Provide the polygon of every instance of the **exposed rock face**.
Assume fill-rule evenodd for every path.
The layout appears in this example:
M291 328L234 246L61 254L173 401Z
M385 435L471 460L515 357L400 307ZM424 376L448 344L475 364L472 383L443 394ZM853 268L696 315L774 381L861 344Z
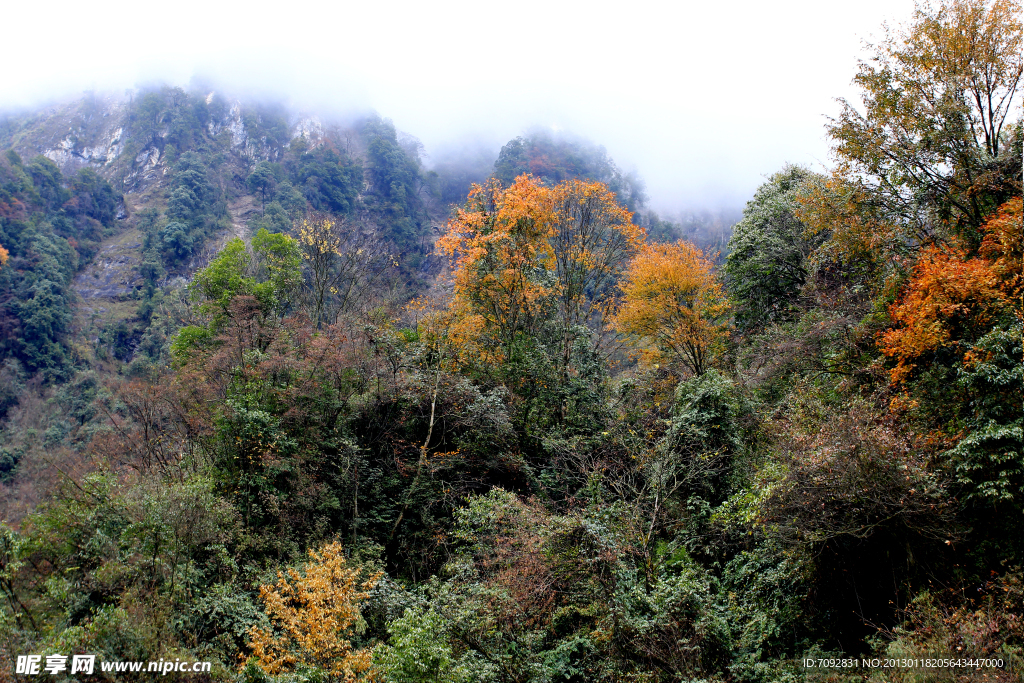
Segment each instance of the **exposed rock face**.
M117 127L102 138L93 146L84 145L74 133L70 133L61 140L55 148L44 150L42 154L56 163L62 170L66 170L77 161L81 161L79 165L92 164L106 166L112 165L123 150L123 127Z
M320 145L325 133L324 125L318 116L307 116L299 119L293 128L292 139L303 137L307 140L311 148Z
M72 173L87 165L100 168L111 167L124 150L125 136L124 120L126 112L125 102L110 98L104 99L93 97L82 102L54 107L43 113L42 125L31 127L15 146L26 156L43 155L56 163L64 173Z
M280 152L267 142L266 137L253 137L246 127L241 104L235 100L231 106L225 120L219 121L211 120L207 125L207 132L214 137L218 136L222 131L227 130L231 136L231 148L240 155L253 161L268 160L276 160Z
M124 176L124 182L127 187L137 190L141 190L167 173L168 169L163 161L163 156L161 150L155 143L137 154L131 171Z
M136 230L132 230L106 243L90 264L75 277L73 286L77 294L85 301L92 299L118 299L129 296L142 284L137 270L142 258L142 235Z
M124 191L142 191L156 183L168 172L164 147L171 130L164 127L155 132L152 140L130 139L129 117L131 104L126 98L92 96L84 100L55 106L22 123L23 128L8 140L25 159L41 154L55 162L65 174L72 174L83 167L91 166ZM247 112L238 100L231 102L225 114L206 122L206 132L215 139L225 132L230 134L230 150L250 162L279 159L280 150L276 145L247 127ZM327 125L316 115L302 115L290 127L290 139L305 138L310 148L320 146L327 135ZM208 104L214 100L214 92L206 97ZM253 112L258 122L260 114Z
M231 107L229 111L229 120L226 125L232 136L232 146L235 148L241 148L245 146L247 141L247 136L241 114L241 108L240 104L236 102Z
M160 155L160 150L154 146L144 150L137 155L134 161L145 169L150 169L154 167L159 163Z

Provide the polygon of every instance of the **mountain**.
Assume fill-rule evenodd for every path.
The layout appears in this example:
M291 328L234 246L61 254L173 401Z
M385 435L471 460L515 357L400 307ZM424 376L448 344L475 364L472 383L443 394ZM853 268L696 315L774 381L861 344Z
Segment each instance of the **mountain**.
M340 122L212 93L163 88L107 99L92 97L3 120L0 157L0 649L0 678L54 652L95 653L102 662L209 662L213 681L751 681L877 680L873 661L917 661L926 652L956 652L967 680L1010 680L1023 648L1024 474L1021 307L1022 123L1009 117L996 137L958 124L978 115L966 80L919 80L931 57L864 64L865 114L849 108L828 131L843 162L828 176L789 164L767 178L740 213L691 211L669 221L648 210L642 180L620 170L602 147L570 136L528 131L487 156L477 151L427 167L419 141L375 115ZM919 96L913 117L880 105ZM921 28L934 35L943 14Z

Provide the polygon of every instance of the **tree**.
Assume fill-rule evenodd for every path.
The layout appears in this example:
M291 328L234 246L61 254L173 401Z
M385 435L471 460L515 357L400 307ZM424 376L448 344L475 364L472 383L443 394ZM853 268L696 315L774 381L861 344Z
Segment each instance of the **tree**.
M310 561L302 572L290 567L286 575L279 571L277 584L260 586L260 595L266 606L266 611L279 635L253 626L250 632L250 644L259 667L271 674L293 671L301 664L310 664L347 683L361 678L371 668L371 651L353 649L349 638L360 617L359 604L365 599L382 574L377 572L360 582L360 569L347 566L341 543L332 542L317 550L309 550Z
M318 329L325 322L334 323L340 315L353 309L398 266L397 260L373 234L362 231L356 223L322 213L310 213L298 226L298 246L307 275L304 281L306 304L309 316Z
M240 294L250 294L250 284L248 269L250 258L244 242L237 237L228 242L218 255L208 266L197 273L190 287L190 293L194 299L206 299L200 310L206 315L213 316L215 325L217 315L226 315L231 299Z
M460 322L453 331L456 335L476 339L487 360L499 362L505 358L519 333L537 334L541 323L548 316L549 298L555 290L556 283L551 275L555 260L550 242L555 211L550 192L531 177L523 175L505 190L497 181L472 188L465 207L458 209L437 246L453 261L454 309Z
M1002 205L1000 212L982 227L985 234L981 256L970 258L962 245L957 244L945 249L932 246L925 249L915 265L903 297L888 309L896 326L880 335L880 349L897 363L891 372L892 380L899 382L909 377L921 357L931 357L940 349L959 349L961 358L966 361L973 344L996 325L1002 317L1013 318L1011 313L1016 307L1017 317L1024 318L1019 298L1024 285L1021 274L1022 241L1020 235L1022 211L1020 197Z
M375 214L385 235L409 256L409 265L416 267L420 254L425 253L426 226L424 222L424 206L420 196L421 182L418 141L411 140L404 135L401 141L392 122L374 116L363 122L362 133L365 141L367 166L366 173L367 186L362 192L365 207Z
M695 375L702 375L709 367L715 350L726 331L724 319L730 306L722 287L713 273L712 264L699 249L683 241L672 244L651 244L645 246L629 265L621 285L623 300L618 310L611 318L612 325L620 333L636 340L647 362L663 360L681 362Z
M601 183L572 180L558 184L552 191L556 211L551 242L558 285L559 310L562 323L562 371L568 372L574 327L583 326L599 329L602 317L608 313L616 295L615 286L626 265L647 238L644 229L632 222L632 214L616 202L616 195Z
M264 209L262 216L249 222L250 229L254 229L264 228L270 232L275 233L281 233L290 232L292 225L292 221L287 211L279 201L271 201Z
M246 182L250 192L254 193L259 192L261 196L261 205L262 213L265 213L267 191L272 188L275 182L275 176L273 166L268 162L262 161L257 164L252 172L248 177Z
M160 232L161 241L160 250L169 261L181 261L189 257L193 250L193 238L186 224L176 221L171 221Z
M454 656L446 629L446 620L435 611L406 609L403 616L388 624L391 644L383 644L374 651L374 663L382 672L387 683L458 683L472 680L466 666Z
M970 257L961 243L943 250L933 246L926 249L914 267L904 293L888 310L895 326L879 334L880 350L896 363L889 371L893 383L903 385L943 365L955 370L956 382L951 396L956 428L956 445L944 454L956 470L957 482L967 485L967 499L984 498L987 504L1007 504L1016 516L1024 509L1019 498L1024 492L1024 413L1020 389L1024 372L1021 362L1021 324L1024 320L1022 262L1024 243L1021 234L1022 202L1020 196L1008 202L981 228L985 236L978 256ZM1000 517L1011 520L1010 511L1004 508Z
M310 152L301 154L292 175L292 181L295 185L293 192L301 191L302 195L314 209L347 215L353 213L362 185L362 170L358 163L347 156L340 156L332 150L320 147ZM283 187L279 186L277 195L281 195Z
M418 318L417 333L424 349L419 364L427 380L424 384L432 385L430 391L430 409L426 435L419 449L419 455L414 478L406 492L401 510L392 527L390 536L394 537L408 511L411 496L417 491L429 457L435 427L439 421L438 402L443 378L456 369L463 342L459 335L452 333L453 315L439 305L438 298L427 295L414 300L406 307Z
M1022 337L1024 327L1020 321L995 328L975 343L965 355L963 365L958 369L957 385L962 400L958 402L962 437L953 449L943 454L954 466L958 483L966 486L966 497L984 514L994 512L993 507L998 506L999 525L1009 529L1018 527L1024 510L1024 398L1021 391L1024 381ZM996 527L987 529L988 536L1000 545L1004 544ZM1009 542L1005 547L1020 549L1020 543L1008 538ZM1005 536L1016 536L1011 532Z
M947 5L944 1L934 13L918 8L916 14L918 24L908 37L907 45L918 52L918 64L933 70L936 80L941 79L942 85L968 101L970 131L980 141L983 137L985 152L993 158L999 155L1002 130L1012 109L1013 100L1022 75L1020 4L1011 0L996 0L986 7L988 3L975 0L953 0Z
M67 354L61 343L72 320L69 304L64 290L59 283L48 279L38 279L26 293L32 295L18 303L18 315L23 329L22 355L31 368L48 371L56 375L61 375L67 363Z
M1000 159L1007 153L1004 127L1015 111L1014 103L1022 73L1020 4L1014 0L941 0L939 6L919 5L907 31L887 34L870 62L862 62L854 81L863 91L864 114L844 99L841 115L828 126L840 163L839 174L870 191L864 200L879 210L905 240L926 243L945 234L947 224L956 233L967 235L978 229L992 210L1020 189L1020 163L1011 172L1009 183L997 173Z
M271 305L280 315L285 313L302 282L300 250L296 240L285 234L272 233L261 227L252 238L253 263L251 268L258 283L254 288L254 294L260 299Z
M623 268L645 239L644 229L631 222L632 214L616 202L614 194L601 183L570 180L549 189L532 176L522 175L506 190L496 181L472 189L466 207L459 209L438 245L454 262L455 304L467 326L492 339L482 346L499 349L497 358L506 358L519 333L537 336L543 323L556 313L561 327L561 370L566 373L576 327L587 326L597 330L613 299L615 284Z
M734 226L725 268L729 291L736 308L736 321L739 328L745 330L757 329L788 318L808 275L806 261L815 246L815 240L805 237L806 227L795 215L798 208L796 197L812 173L798 166L787 165L759 188L744 210L742 220Z
M252 252L239 237L230 240L208 266L197 273L189 287L190 299L200 302L199 311L205 319L203 326L191 325L180 330L172 346L173 352L180 360L188 356L194 346L206 344L222 331L235 316L244 310L246 316L265 318L283 315L287 310L293 295L301 283L300 260L295 240L286 235L273 233L260 229L252 240ZM252 297L251 304L237 306L239 297Z

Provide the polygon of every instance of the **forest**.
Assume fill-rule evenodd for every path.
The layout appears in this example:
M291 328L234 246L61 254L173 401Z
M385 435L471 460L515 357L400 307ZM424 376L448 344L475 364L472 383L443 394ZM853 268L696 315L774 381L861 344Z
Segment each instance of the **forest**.
M0 613L0 680L27 680L24 658L95 654L97 662L210 662L209 671L163 671L171 681L445 683L687 683L1020 681L1024 673L1024 250L1021 6L1016 0L941 0L888 29L856 71L858 93L826 127L835 162L824 172L789 164L767 176L734 223L710 214L673 222L650 209L643 181L586 140L534 130L509 141L492 161L424 165L418 141L377 115L342 124L299 120L282 105L233 101L217 93L158 86L113 106L94 94L58 112L0 117ZM49 680L148 680L153 674L100 670L39 669Z

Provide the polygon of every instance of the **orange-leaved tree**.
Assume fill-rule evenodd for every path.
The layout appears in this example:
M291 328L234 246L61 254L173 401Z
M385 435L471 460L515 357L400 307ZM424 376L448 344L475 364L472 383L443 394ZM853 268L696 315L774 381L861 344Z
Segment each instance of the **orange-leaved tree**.
M647 362L676 361L683 363L695 375L702 375L709 367L715 351L726 333L726 317L730 306L721 284L715 276L712 263L697 247L684 241L671 244L649 244L631 261L620 286L623 294L621 305L610 321L619 333L633 338Z
M301 664L314 666L335 679L348 682L364 678L371 673L371 653L369 649L353 650L349 637L360 618L359 606L382 575L378 572L361 581L359 568L347 567L341 544L333 541L319 550L309 550L310 560L303 573L289 567L286 576L279 571L277 584L261 586L260 593L273 626L273 630L263 630L254 626L250 632L250 644L256 664L267 673L274 674L291 671Z
M645 240L645 229L632 223L632 214L617 203L615 196L603 183L573 180L548 188L533 176L521 175L507 189L494 179L484 186L474 186L465 207L456 212L438 246L454 263L454 309L460 322L452 332L458 336L476 336L490 351L490 361L501 361L519 333L538 336L541 325L557 314L563 333L563 365L567 365L573 327L588 325L596 329L614 296L616 282L626 264Z
M602 318L609 313L616 296L616 285L625 267L645 242L646 230L632 222L632 213L617 203L615 195L603 183L571 180L559 184L551 190L556 213L551 245L555 260L560 318L563 324L562 355L562 369L568 369L574 327L584 325L599 326Z
M478 347L485 356L484 361L499 362L505 357L508 346L519 332L536 333L556 284L550 274L554 269L554 257L550 244L554 222L554 205L550 191L528 176L521 176L507 189L493 180L482 186L474 184L464 208L458 209L447 225L447 232L438 242L439 249L454 262L454 288L453 311L458 322L450 332L457 337L470 337L478 340Z
M890 316L897 325L879 336L881 352L897 362L890 372L894 382L904 381L911 375L920 358L941 348L958 349L965 354L1001 317L1013 314L1024 319L1021 302L1024 283L1021 266L1024 241L1021 234L1022 200L1019 196L1003 204L996 215L983 226L984 237L978 255L970 258L965 247L958 243L946 248L931 246L925 249L914 267L903 298L890 307Z
M1015 197L1001 206L996 215L988 220L984 228L984 235L979 252L981 256L992 261L992 268L1000 280L1000 287L1012 305L1018 318L1024 318L1022 307L1021 296L1024 291L1024 216L1024 197Z

